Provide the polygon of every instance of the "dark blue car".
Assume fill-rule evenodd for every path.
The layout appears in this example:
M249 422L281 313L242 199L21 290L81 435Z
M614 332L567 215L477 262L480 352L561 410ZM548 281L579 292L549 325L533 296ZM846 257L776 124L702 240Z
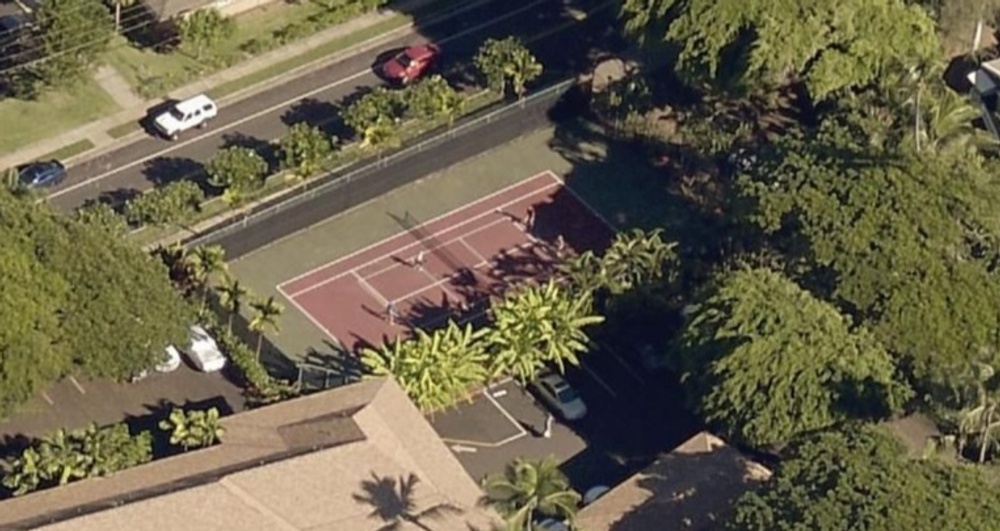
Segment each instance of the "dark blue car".
M38 162L27 165L19 169L19 177L21 184L29 188L44 188L54 186L62 182L66 176L66 170L61 162L54 160L49 161Z

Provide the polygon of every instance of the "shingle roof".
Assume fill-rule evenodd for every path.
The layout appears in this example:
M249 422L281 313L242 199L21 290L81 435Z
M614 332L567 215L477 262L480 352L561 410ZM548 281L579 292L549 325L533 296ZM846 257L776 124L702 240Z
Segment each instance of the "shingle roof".
M398 385L387 379L371 380L222 418L225 431L221 444L127 470L110 477L83 481L0 502L0 529L44 529L50 531L170 531L275 530L360 531L381 529L398 518L399 530L420 529L419 525L404 521L412 517L432 529L463 531L492 529L493 515L477 506L481 492Z
M745 457L720 439L706 432L701 432L658 460L649 467L633 476L581 510L576 519L579 528L588 531L706 531L720 529L736 499L744 492L770 477L770 471Z

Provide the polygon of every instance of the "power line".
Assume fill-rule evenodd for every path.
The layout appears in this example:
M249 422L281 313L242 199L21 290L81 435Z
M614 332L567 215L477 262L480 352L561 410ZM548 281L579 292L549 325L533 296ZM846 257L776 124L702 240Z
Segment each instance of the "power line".
M9 35L22 32L28 29L32 29L37 27L32 17L28 22L27 23L4 30L0 32L0 39ZM147 8L140 3L136 3L122 8L121 13L123 15L130 11L136 11L145 12ZM82 5L60 13L61 14L67 14L74 13L81 10L93 7L94 6ZM27 12L23 13L26 17L31 17L40 11L37 10L30 13ZM113 22L113 15L111 19Z

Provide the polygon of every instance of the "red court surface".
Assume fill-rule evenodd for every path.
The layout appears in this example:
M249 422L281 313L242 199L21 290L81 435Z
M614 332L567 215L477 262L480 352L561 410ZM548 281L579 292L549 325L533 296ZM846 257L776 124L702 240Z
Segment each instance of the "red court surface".
M558 259L589 250L600 252L609 244L615 233L553 174L545 172L424 223L406 213L396 217L402 232L378 243L282 283L277 289L312 321L347 350L376 346L408 333L413 328L431 329L446 323L451 318L461 321L485 313L491 299L524 281L545 279L554 274ZM530 206L536 214L530 230L525 230L523 223ZM394 308L394 319L388 318L390 303ZM560 251L558 242L561 236L564 243ZM422 252L423 262L416 260Z

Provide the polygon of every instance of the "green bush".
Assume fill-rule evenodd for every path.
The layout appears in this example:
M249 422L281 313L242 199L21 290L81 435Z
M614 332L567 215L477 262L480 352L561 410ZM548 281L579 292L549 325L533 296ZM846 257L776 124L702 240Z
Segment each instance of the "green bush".
M162 187L156 188L127 202L125 208L125 217L131 225L137 227L144 225L163 225L179 222L186 219L198 209L201 203L205 198L204 193L198 185L191 181L183 180L170 183Z
M255 405L264 405L295 396L299 393L298 386L289 382L275 378L269 374L258 358L255 352L235 335L223 326L213 326L213 331L220 347L245 381L245 391L248 402Z

